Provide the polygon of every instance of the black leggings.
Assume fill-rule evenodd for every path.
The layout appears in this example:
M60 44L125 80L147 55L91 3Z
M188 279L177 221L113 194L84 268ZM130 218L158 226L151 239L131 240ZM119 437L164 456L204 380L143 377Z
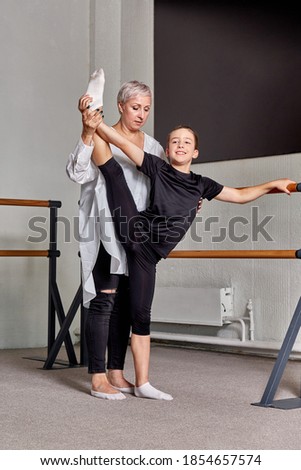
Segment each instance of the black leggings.
M129 277L129 295L132 332L138 335L150 335L151 306L154 293L156 273L156 265L160 257L153 249L149 240L141 241L141 234L137 228L137 224L140 215L125 179L123 171L120 165L112 158L103 165L99 167L106 181L107 198L111 213L113 217L115 228L120 241L126 252L128 265Z
M88 312L86 323L85 334L89 360L88 365L88 373L104 373L106 370L106 351L108 349L107 368L122 370L124 365L130 330L130 323L128 290L128 281L127 276L110 274L111 258L101 243L99 251L98 257L93 270L93 275L96 292L96 296L91 300ZM116 293L106 293L102 290L112 290L116 288Z

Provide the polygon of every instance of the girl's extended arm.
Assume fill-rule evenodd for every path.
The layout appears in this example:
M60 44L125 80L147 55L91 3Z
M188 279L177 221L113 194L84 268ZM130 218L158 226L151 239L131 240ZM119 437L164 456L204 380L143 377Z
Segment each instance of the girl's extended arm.
M271 190L276 189L289 195L290 193L289 189L287 188L290 183L296 184L295 182L286 178L276 180L265 183L259 185L242 188L233 188L225 186L218 196L214 199L225 202L229 202L243 204L254 200L270 192Z
M108 126L102 121L100 125L98 126L97 131L98 136L105 141L116 146L127 155L127 157L131 159L137 166L141 166L143 161L144 155L144 151L134 144L128 140L128 139L121 135L114 129Z

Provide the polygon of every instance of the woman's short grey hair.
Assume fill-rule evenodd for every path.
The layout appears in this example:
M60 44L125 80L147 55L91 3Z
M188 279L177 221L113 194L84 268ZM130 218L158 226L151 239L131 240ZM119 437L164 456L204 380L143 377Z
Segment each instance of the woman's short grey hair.
M117 96L117 103L125 103L130 99L139 94L139 95L148 96L152 99L152 91L149 86L141 82L134 80L135 81L130 81L123 84L120 89Z

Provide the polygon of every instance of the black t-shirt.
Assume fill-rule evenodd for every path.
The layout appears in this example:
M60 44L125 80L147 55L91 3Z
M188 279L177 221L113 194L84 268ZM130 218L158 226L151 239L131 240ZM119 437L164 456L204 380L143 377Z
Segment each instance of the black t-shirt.
M140 213L144 232L149 237L153 248L161 257L166 257L168 254L183 237L189 228L196 215L198 203L201 197L210 200L218 195L224 187L212 179L191 172L188 174L180 172L164 161L155 156L145 152L143 161L141 166L137 168L149 177L151 181L150 198L150 204L146 209Z

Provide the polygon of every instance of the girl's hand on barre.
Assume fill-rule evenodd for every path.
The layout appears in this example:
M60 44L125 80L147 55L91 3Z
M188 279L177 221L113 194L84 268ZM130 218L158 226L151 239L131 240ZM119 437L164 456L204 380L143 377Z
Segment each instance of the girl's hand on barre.
M291 194L291 192L295 187L297 183L295 181L285 178L281 178L283 179L276 180L271 183L274 183L274 188L272 189L275 189L281 192L283 192L289 195Z

